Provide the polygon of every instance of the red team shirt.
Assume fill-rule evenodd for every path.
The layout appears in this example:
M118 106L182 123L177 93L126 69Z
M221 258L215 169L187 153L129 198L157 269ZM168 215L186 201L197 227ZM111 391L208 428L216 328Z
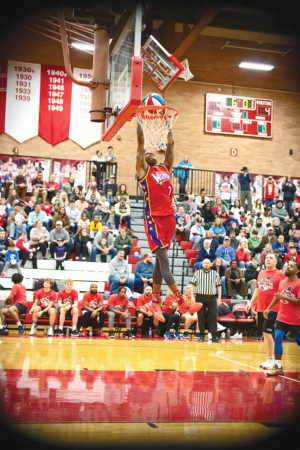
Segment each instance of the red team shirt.
M265 194L265 198L269 199L273 199L275 195L275 187L273 183L266 182Z
M170 172L164 164L159 164L155 166L149 166L144 177L138 181L142 187L145 203L145 215L158 216L165 216L174 215L174 210L172 206L173 191L173 187L171 183Z
M106 306L106 309L109 310L109 305L118 306L120 306L122 310L123 312L126 305L129 305L129 300L127 296L124 296L123 300L119 300L118 298L118 294L112 294L114 295L110 295L108 302Z
M90 292L86 292L83 297L83 303L86 302L88 302L88 306L92 309L96 310L97 309L101 306L100 303L103 303L103 297L100 293L94 294L93 294Z
M15 305L19 303L23 304L23 305L27 306L26 295L26 290L25 286L19 283L18 283L14 285L11 290L11 295L14 295L14 297L11 303L11 306Z
M78 301L78 293L77 291L72 289L70 293L67 293L66 290L60 290L58 293L58 300L61 300L63 305L64 304L68 302L66 301L70 301L71 305L73 305L75 301Z
M259 273L256 286L258 289L257 312L264 312L268 307L272 301L275 293L279 292L279 283L286 277L283 273L277 269L271 271L264 270ZM272 311L278 312L279 308L279 303L272 309Z
M138 308L139 306L143 306L153 300L153 296L151 294L151 297L146 297L145 294L142 294L139 298L138 296L137 303Z
M279 303L279 310L277 318L278 321L292 325L300 325L300 305L296 305L291 303L286 300L281 299ZM300 280L298 279L289 282L286 278L285 280L281 281L279 287L279 292L292 298L299 299L300 297Z
M170 307L175 301L176 303L176 298L172 296L168 295L167 295L164 302L164 306L162 308L162 313L167 313L174 314L176 310Z
M36 292L35 296L35 300L39 300L37 304L37 306L41 306L39 307L44 308L48 307L50 301L51 302L55 302L56 300L56 294L51 288L49 292L45 292L44 289L45 288L43 288Z

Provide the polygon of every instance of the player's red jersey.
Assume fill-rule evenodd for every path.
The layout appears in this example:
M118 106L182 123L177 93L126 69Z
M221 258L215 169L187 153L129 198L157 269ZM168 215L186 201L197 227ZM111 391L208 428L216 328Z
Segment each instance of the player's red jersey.
M165 298L164 305L162 308L162 313L167 313L174 314L176 310L175 309L170 307L172 305L175 303L176 303L176 297L170 296L172 295L167 295Z
M60 290L58 293L58 300L61 300L63 305L64 304L68 302L68 301L72 304L70 305L74 304L75 301L78 301L78 293L77 291L72 289L70 293L67 293L66 290Z
M112 294L114 295L110 295L108 302L106 306L106 308L109 312L109 305L112 305L116 307L120 307L121 310L124 311L124 307L127 305L129 305L129 300L127 296L124 296L122 300L119 300L118 295L119 294Z
M154 166L149 166L144 177L138 180L141 186L142 186L145 203L145 218L147 215L154 216L165 216L174 215L174 210L172 206L173 191L173 187L171 183L170 172L164 164L159 164Z
M137 303L137 307L139 307L143 306L153 300L153 296L151 295L150 297L146 297L145 294L142 294L142 296L141 294L139 298L138 296Z
M281 299L279 303L279 310L277 318L278 321L292 325L300 325L300 305L298 305L291 303L286 300ZM289 282L286 278L285 280L281 281L279 287L279 292L292 298L299 299L300 297L300 280L298 279Z
M281 281L285 279L285 275L277 269L271 271L264 270L259 273L256 286L258 289L257 312L264 312L268 307L272 301L274 297L274 293L278 292L280 280ZM277 312L278 312L279 308L279 303L271 310Z
M90 292L86 292L83 297L83 303L88 301L88 305L90 308L95 310L99 308L101 303L103 302L103 296L99 293L93 294Z
M39 307L44 308L48 307L50 301L51 302L55 302L56 300L56 294L51 288L49 292L45 292L44 288L43 288L41 289L35 293L35 300L39 300L37 304L37 306L41 306Z

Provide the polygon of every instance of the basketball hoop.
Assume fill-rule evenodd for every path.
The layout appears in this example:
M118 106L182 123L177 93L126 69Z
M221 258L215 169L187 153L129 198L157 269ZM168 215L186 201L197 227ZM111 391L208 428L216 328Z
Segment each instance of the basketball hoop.
M190 72L189 68L189 64L187 59L185 59L182 63L182 64L184 67L184 68L183 72L180 73L178 77L181 78L183 78L186 82L195 76Z
M169 128L172 128L178 117L178 111L174 108L163 106L152 106L148 105L139 107L134 114L144 133L145 147L149 151L165 151L167 147L167 137ZM159 113L160 110L162 114Z

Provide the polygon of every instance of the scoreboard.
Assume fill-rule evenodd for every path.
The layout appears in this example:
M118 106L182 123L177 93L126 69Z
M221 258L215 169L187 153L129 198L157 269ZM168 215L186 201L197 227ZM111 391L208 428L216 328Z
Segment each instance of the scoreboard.
M206 93L205 131L212 133L240 135L268 138L272 138L273 101L271 100L216 94Z

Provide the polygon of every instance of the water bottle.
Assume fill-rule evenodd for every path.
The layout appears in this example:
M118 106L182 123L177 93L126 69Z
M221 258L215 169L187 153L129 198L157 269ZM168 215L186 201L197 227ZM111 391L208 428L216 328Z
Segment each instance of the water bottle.
M66 329L66 337L69 337L70 331L68 326Z
M152 339L152 330L150 326L148 333L150 339L151 337Z
M44 335L47 335L48 327L44 327Z
M93 337L93 332L92 327L89 331L89 337Z
M140 255L139 254L136 250L136 253L135 251L133 255L138 259L141 259L143 257Z
M230 328L227 328L226 331L226 338L229 339L231 338L231 335Z

